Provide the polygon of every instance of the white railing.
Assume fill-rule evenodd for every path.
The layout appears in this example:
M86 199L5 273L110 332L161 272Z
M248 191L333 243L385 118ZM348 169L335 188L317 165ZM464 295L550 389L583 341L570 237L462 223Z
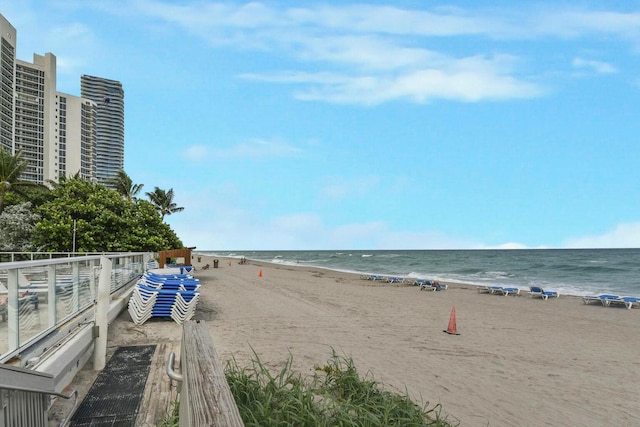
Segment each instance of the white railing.
M30 253L26 254L11 253L11 259L31 259L26 261L0 262L0 363L12 362L21 366L28 365L28 357L39 356L28 351L29 347L49 336L95 306L100 272L100 258L105 257L111 261L111 295L135 280L144 272L146 263L153 258L151 253L125 253L102 255L88 255L69 257L54 257L43 259L47 254ZM0 259L7 260L7 253L1 253Z

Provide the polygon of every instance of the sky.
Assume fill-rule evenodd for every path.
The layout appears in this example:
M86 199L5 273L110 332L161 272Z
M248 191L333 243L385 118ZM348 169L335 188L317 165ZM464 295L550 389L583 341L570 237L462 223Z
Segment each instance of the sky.
M0 0L0 12L17 30L17 58L32 62L33 54L53 53L57 59L57 91L80 96L80 76L86 74L121 81L125 92L125 170L135 183L144 184L140 197L157 187L175 190L175 202L185 210L165 219L186 245L202 250L588 248L640 247L640 6L631 1L393 1L256 2L193 0L20 0Z

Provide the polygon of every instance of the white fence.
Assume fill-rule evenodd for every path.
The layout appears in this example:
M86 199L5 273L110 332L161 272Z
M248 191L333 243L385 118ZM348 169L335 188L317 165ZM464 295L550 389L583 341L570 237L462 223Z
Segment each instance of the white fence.
M21 255L23 260L26 255L30 261L0 262L0 363L32 369L53 375L56 392L60 390L69 383L87 361L101 333L96 322L96 318L99 282L103 282L102 288L110 288L105 305L107 322L113 319L126 307L128 294L153 257L153 253L120 253L103 255L88 255L75 257L38 259L42 254ZM7 259L7 253L0 254L0 259ZM107 337L105 329L101 338Z

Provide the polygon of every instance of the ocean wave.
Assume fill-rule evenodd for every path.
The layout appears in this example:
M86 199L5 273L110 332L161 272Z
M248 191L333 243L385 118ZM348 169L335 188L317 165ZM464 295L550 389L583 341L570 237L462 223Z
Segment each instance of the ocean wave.
M281 265L290 265L292 266L299 265L299 262L295 260L291 260L280 258L274 258L271 262L271 263Z
M332 270L358 274L388 275L476 285L515 286L528 290L528 286L537 285L558 291L562 294L581 295L603 293L614 293L622 295L640 295L640 265L637 261L640 257L640 249L623 250L541 250L443 251L368 251L355 250L349 251L246 251L247 258L283 264L316 266ZM216 256L225 256L225 251L209 251ZM229 252L235 255L243 252Z

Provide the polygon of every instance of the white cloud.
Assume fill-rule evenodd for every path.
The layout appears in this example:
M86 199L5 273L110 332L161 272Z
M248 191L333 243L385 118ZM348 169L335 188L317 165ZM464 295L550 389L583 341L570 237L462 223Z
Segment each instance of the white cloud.
M458 9L441 9L435 12L401 9L387 6L355 5L280 9L257 3L249 3L237 6L216 4L197 7L167 5L162 3L142 2L145 12L185 27L203 37L217 40L226 39L238 46L273 50L314 66L316 70L309 72L279 70L271 74L246 73L239 76L246 79L299 85L294 94L298 99L338 103L377 104L399 99L422 103L435 99L445 99L469 102L537 97L545 93L542 88L517 74L514 68L517 58L499 54L488 56L481 54L456 58L424 47L423 36L434 36L491 33L491 28L499 27L501 33L506 31L498 20Z
M424 54L431 59L413 69L363 74L322 72L316 73L287 72L278 74L244 74L241 78L298 85L302 87L294 92L297 99L343 103L359 103L373 105L399 99L407 99L414 102L423 103L438 99L454 100L466 102L475 102L485 100L500 100L520 98L531 98L543 95L546 91L543 87L514 77L510 74L515 59L504 55L488 58L479 56L460 58L452 58L442 55ZM427 62L431 62L436 67L429 67Z
M167 2L138 0L132 4L143 14L178 24L205 37L224 35L237 41L237 33L249 30L259 31L262 36L275 40L303 32L316 35L322 32L365 34L411 35L425 37L481 36L493 38L529 39L542 36L571 37L599 34L635 38L640 34L640 13L574 8L547 7L487 8L466 9L459 7L438 7L428 10L401 8L384 5L350 4L339 5L315 5L304 7L278 8L265 3L249 2L243 4L217 3L199 3L178 6ZM208 40L217 43L221 40Z
M254 158L293 156L303 154L303 149L278 139L267 139L255 138L227 148L217 149L215 153L217 157L227 158L229 157Z
M278 139L272 139L254 138L234 145L228 146L217 146L213 151L209 145L201 144L196 144L189 147L183 152L182 156L190 161L199 162L210 160L212 158L222 158L226 159L233 158L263 158L286 157L301 155L304 151L303 149ZM308 145L312 146L312 142Z
M321 188L319 193L322 198L333 199L343 199L349 197L360 197L365 196L377 188L380 182L379 176L370 176L368 177L359 177L351 178L333 177Z
M196 246L202 250L299 250L346 249L443 249L476 248L483 246L475 242L459 239L436 231L420 232L408 232L391 230L386 222L381 221L357 222L328 226L322 217L312 212L301 212L278 216L268 216L261 207L259 201L242 200L232 188L220 188L224 183L214 185L210 183L204 188L190 189L176 188L177 194L182 194L184 199L189 200L189 213L179 213L166 218L186 246Z
M588 60L581 58L577 57L573 59L572 64L575 68L582 69L590 70L595 72L599 74L608 74L617 73L618 69L612 65L606 62L593 60Z
M640 36L640 12L631 12L627 13L601 10L596 11L582 10L576 8L554 11L550 10L536 17L536 24L533 28L534 34L548 34L561 37L583 37L589 35L618 36L623 38L637 41Z
M640 222L621 224L602 234L568 239L557 245L539 245L534 247L515 241L491 244L459 237L435 230L409 231L393 229L384 221L353 222L329 226L320 215L310 212L300 212L278 216L270 216L265 213L260 200L245 198L235 185L222 182L192 189L176 188L176 192L189 202L189 214L179 213L166 219L186 245L205 249L238 250L242 249L265 250L378 249L542 249L553 247L564 248L640 248Z
M640 248L640 222L635 223L625 223L617 225L615 228L599 235L586 236L567 240L562 247L565 248Z
M299 100L372 105L398 100L421 103L439 99L467 102L519 99L544 96L546 91L527 70L515 68L518 58L499 53L501 48L508 52L509 44L498 45L491 55L484 51L485 39L510 40L553 38L562 39L575 38L616 37L622 40L640 42L640 14L572 7L546 7L482 8L440 7L417 9L371 4L311 5L299 7L288 7L259 2L232 3L226 2L184 2L180 4L154 0L133 0L127 13L120 8L111 13L147 17L147 24L162 27L166 23L177 26L214 46L223 46L235 49L274 52L286 59L289 70L275 70L268 74L249 70L240 77L257 81L295 85L291 93ZM618 69L605 62L576 58L573 66L601 73L613 73ZM438 52L439 40L455 41L465 36L465 54ZM105 7L97 4L93 6L105 12ZM291 60L297 61L298 65L291 66Z
M208 154L208 147L204 145L192 145L185 150L183 155L187 160L195 162L201 161L205 160Z

